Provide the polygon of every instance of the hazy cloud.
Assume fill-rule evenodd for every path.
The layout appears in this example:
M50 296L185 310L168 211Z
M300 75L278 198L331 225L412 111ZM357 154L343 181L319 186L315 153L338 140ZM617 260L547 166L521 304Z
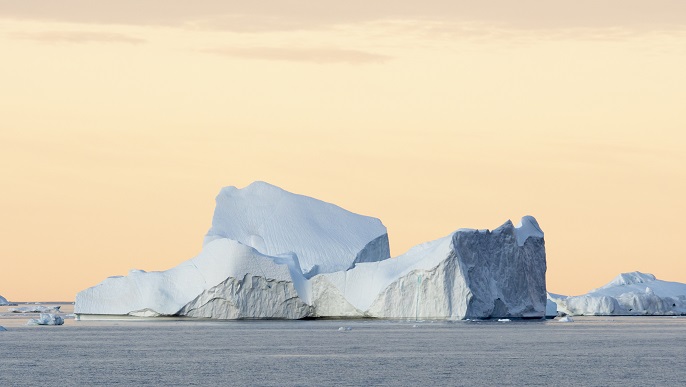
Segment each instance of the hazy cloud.
M146 40L122 34L116 33L77 31L44 31L46 32L29 33L21 32L9 33L10 38L19 39L30 40L49 43L90 43L94 42L117 43L140 44Z
M354 0L343 1L323 0L271 0L267 1L199 0L192 2L177 0L60 0L0 0L0 18L48 20L81 23L143 25L191 26L242 31L321 28L330 25L387 20L440 20L448 22L480 22L518 29L620 28L642 30L683 29L686 25L686 1L678 0L495 0L470 1L464 0L378 0L374 1Z
M203 52L226 56L249 59L268 60L275 60L299 62L305 62L325 64L332 63L364 64L375 63L382 63L390 59L388 56L356 50L324 48L290 48L268 47L250 47L248 48L222 48L199 50Z

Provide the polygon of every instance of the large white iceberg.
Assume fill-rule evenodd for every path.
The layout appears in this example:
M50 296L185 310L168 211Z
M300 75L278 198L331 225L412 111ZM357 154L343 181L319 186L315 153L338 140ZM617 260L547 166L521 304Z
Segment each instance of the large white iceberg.
M578 296L564 296L549 294L549 298L556 303L559 311L571 315L681 315L686 314L686 284L659 280L654 275L637 272L622 273L605 286L592 290L586 294Z
M212 227L206 237L200 255L164 272L131 271L128 276L112 277L77 294L75 308L77 319L101 315L155 316L167 315L227 319L268 318L293 319L313 317L444 318L544 317L546 304L545 273L546 266L543 235L534 217L524 217L516 228L510 221L493 231L461 229L441 239L418 246L399 257L390 259L386 229L379 220L351 213L337 206L314 199L290 193L266 183L257 182L243 189L225 188L219 194Z
M9 303L6 298L5 298L0 295L0 306L3 306L9 304Z

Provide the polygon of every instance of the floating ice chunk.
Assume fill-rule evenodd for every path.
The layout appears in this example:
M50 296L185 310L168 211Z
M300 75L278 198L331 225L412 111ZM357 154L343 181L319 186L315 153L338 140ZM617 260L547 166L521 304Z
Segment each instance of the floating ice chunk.
M502 318L504 319L499 319L496 321L501 322L511 322L511 320L506 318Z
M553 318L557 316L557 305L554 301L549 298L547 300L546 308L546 312L545 314L547 318Z
M0 332L7 331L7 329L1 326L0 327Z
M352 329L352 327L340 327L339 326L338 331L351 331Z
M27 325L64 325L64 319L60 316L54 314L46 313L41 313L39 319L32 319L27 322Z
M56 313L60 312L61 306L48 307L40 305L35 305L37 306L26 307L12 308L8 309L9 312L14 313Z
M557 321L560 322L564 322L562 323L570 322L574 322L573 318L570 316L564 316Z

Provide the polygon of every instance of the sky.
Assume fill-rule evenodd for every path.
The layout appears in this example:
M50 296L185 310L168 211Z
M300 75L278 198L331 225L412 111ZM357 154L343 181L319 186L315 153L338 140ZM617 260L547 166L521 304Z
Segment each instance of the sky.
M442 237L461 227L494 229L509 219L516 223L523 215L535 215L546 235L548 291L576 296L603 285L619 273L637 270L654 274L661 279L686 282L686 260L683 247L686 188L686 5L682 0L479 1L407 0L358 1L300 0L259 1L99 0L0 0L0 295L15 301L72 301L76 293L113 275L124 275L131 269L166 270L196 255L211 224L215 196L223 186L245 186L257 179L382 220L389 231L392 255L397 256L416 244Z

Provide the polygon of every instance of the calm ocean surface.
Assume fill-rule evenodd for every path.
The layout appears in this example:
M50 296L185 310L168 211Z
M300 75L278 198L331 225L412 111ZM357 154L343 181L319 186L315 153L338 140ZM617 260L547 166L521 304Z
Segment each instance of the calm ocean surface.
M152 321L69 321L63 326L24 326L25 318L4 316L0 321L9 331L0 332L0 386L39 385L326 385L519 385L571 385L580 386L643 385L684 385L686 381L686 317L578 317L572 324L554 321L412 322L368 320L257 321L156 320ZM351 327L346 331L339 331L339 327Z

